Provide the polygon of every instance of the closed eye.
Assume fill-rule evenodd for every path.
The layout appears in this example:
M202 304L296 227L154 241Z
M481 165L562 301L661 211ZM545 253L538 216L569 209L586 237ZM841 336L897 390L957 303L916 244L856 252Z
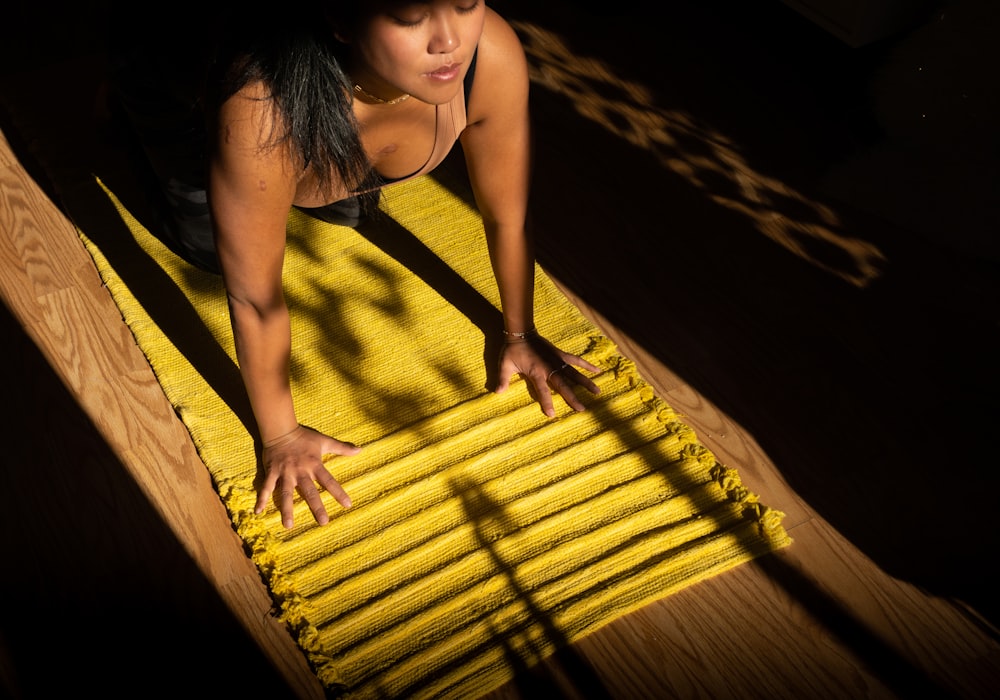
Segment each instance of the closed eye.
M430 14L428 10L429 3L403 3L388 15L398 25L406 27L415 27L420 25ZM481 0L475 0L470 3L456 3L455 8L459 14L469 14L474 12L478 9Z

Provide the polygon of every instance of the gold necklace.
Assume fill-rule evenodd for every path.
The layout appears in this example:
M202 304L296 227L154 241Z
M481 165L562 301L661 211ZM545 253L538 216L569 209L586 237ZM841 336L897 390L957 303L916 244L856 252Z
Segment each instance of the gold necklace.
M385 100L374 95L363 89L359 84L354 84L354 91L362 95L369 100L380 104L391 105L397 104L402 102L409 98L411 94L405 93L398 97L390 100Z

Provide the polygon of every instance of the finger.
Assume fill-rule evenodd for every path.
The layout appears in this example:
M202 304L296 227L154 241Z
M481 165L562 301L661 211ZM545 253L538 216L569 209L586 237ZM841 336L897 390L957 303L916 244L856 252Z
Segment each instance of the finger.
M351 443L340 441L332 438L332 444L329 449L324 451L325 454L333 454L343 456L352 456L360 453L361 448Z
M327 492L331 494L338 503L344 508L350 508L352 504L350 497L339 483L334 477L325 471L319 476L319 481Z
M337 481L326 468L320 468L316 477L317 482L322 485L324 489L332 495L342 507L349 508L352 504L350 497ZM344 456L352 456L361 452L361 448L351 443L331 439L330 443L324 454Z
M311 481L304 486L299 486L299 492L308 505L317 523L321 525L326 525L329 521L329 517L318 491Z
M495 393L500 394L506 391L509 387L511 377L513 373L507 368L505 363L501 363L499 368L497 385L494 391Z
M260 515L265 509L275 488L278 476L275 470L270 470L260 488L254 512Z
M539 377L532 377L532 380L536 387L537 391L537 399L544 414L549 417L555 417L555 411L551 392L548 385L548 377L542 375Z
M586 411L586 407L580 402L578 398L573 395L572 391L562 391L560 394L566 402L575 412L581 413Z
M285 484L282 487L278 497L279 503L279 509L281 513L283 526L288 529L292 528L294 524L293 511L293 500L294 492L292 486Z
M579 385L585 388L591 393L596 395L600 393L600 388L588 377L571 368L560 373L567 383L571 382Z
M563 362L588 371L597 373L600 372L600 368L592 364L581 357L569 354L563 354L562 357Z
M565 368L550 374L549 383L559 394L571 408L578 412L584 411L585 407L576 395L571 382L563 373L567 371Z

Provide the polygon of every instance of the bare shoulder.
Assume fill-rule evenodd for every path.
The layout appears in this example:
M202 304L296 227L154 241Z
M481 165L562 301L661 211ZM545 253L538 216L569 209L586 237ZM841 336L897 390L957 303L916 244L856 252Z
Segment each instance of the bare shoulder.
M483 30L479 43L476 70L469 102L469 123L476 123L501 108L520 104L527 96L529 80L527 63L523 47L517 34L508 22L491 8L487 7Z
M216 142L212 151L209 180L217 231L230 232L233 222L242 222L237 229L270 221L277 232L293 201L301 174L286 142L276 138L274 113L267 88L260 84L250 84L229 98L220 106Z
M267 96L267 88L260 82L254 82L247 85L223 102L219 109L218 124L220 131L219 146L223 148L238 146L259 148L273 129L273 114L270 101Z
M489 49L505 53L517 54L523 59L524 54L520 39L509 22L489 6L486 10L483 30L480 45L485 44Z
M283 189L287 189L300 179L303 170L296 163L296 156L286 140L282 138L282 125L276 122L277 117L267 87L258 81L249 84L229 98L220 106L217 125L216 144L213 150L213 161L219 174L228 173L231 178L238 179L251 171L265 174L271 183L284 182Z

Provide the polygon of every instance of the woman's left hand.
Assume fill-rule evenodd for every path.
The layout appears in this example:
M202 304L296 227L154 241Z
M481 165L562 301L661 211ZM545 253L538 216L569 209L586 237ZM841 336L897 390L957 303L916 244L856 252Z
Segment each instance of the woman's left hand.
M584 411L585 407L575 393L575 386L582 386L593 394L599 394L600 390L591 379L579 372L576 368L599 373L600 369L580 357L562 351L535 333L524 338L506 342L500 354L498 384L494 392L501 393L507 390L514 374L521 374L534 388L536 398L546 416L555 417L555 411L551 389L558 393L575 411Z

